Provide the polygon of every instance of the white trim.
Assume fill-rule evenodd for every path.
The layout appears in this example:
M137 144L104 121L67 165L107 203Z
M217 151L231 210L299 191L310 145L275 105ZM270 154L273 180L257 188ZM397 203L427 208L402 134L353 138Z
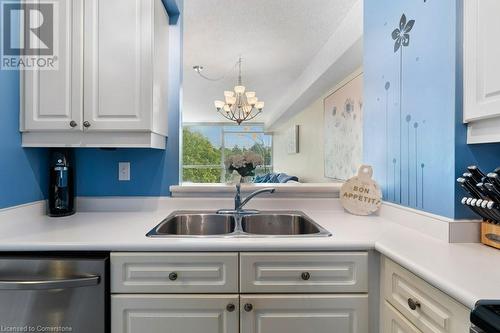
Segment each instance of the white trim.
M494 117L496 118L483 119L468 123L467 138L467 143L470 144L493 143L500 142L500 117Z
M146 148L165 149L166 141L165 137L159 134L148 132L24 132L22 135L22 147L76 147L99 148Z
M334 182L330 183L297 183L269 184L265 183L247 184L242 184L242 193L246 194L262 188L275 188L275 192L271 197L292 197L315 198L338 198L342 182ZM235 184L183 184L170 186L170 190L173 197L234 197L235 189Z

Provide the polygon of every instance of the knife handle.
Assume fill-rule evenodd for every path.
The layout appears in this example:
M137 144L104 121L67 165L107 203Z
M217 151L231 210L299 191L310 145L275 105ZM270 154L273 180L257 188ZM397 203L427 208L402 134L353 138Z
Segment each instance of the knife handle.
M475 181L477 183L481 182L481 179L486 176L476 165L471 165L473 166L466 167L470 174L471 172L472 177Z

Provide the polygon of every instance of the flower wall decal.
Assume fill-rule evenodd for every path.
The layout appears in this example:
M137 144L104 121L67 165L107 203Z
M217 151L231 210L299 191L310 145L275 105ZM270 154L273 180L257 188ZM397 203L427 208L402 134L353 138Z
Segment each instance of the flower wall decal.
M399 52L399 59L400 61L399 68L399 120L398 124L399 130L399 156L398 160L399 164L399 202L402 203L403 191L402 193L403 169L402 163L403 161L403 149L402 145L403 133L403 76L403 48L410 46L410 32L413 28L415 24L415 20L409 20L408 22L406 15L403 13L400 19L398 27L392 31L391 36L395 42L394 47L394 53ZM409 175L406 183L409 185ZM409 194L407 199L409 205ZM410 122L406 119L408 123Z
M395 40L394 50L395 54L402 46L405 47L409 46L410 40L410 35L409 33L412 29L415 23L415 20L411 20L407 22L406 14L403 14L400 20L399 27L394 30L391 35L394 41Z

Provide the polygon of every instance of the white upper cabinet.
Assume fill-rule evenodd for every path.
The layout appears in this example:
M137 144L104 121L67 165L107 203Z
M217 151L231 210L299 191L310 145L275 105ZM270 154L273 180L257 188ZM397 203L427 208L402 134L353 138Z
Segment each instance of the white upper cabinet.
M464 4L464 122L469 123L468 138L468 143L500 142L500 61L500 43L491 42L497 39L500 34L500 21L496 17L500 10L500 0L466 0Z
M42 70L38 71L30 70L21 71L21 103L25 112L21 112L21 131L81 131L83 127L82 123L83 115L83 91L82 87L83 71L82 53L83 49L83 0L74 1L60 0L58 4L59 10L59 26L58 33L55 37L59 43L58 70Z
M26 72L22 83L23 95L22 100L21 125L24 146L58 147L63 146L86 147L141 147L164 148L167 134L169 43L169 28L168 15L161 0L59 0L60 34L59 71L42 71Z

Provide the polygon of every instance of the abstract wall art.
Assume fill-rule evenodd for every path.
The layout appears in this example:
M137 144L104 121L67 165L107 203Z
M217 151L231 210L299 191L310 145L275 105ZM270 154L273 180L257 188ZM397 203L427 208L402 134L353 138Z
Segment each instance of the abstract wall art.
M356 174L359 167L362 164L363 152L362 146L363 142L363 75L359 75L324 99L324 147L325 177L340 180L347 180Z

